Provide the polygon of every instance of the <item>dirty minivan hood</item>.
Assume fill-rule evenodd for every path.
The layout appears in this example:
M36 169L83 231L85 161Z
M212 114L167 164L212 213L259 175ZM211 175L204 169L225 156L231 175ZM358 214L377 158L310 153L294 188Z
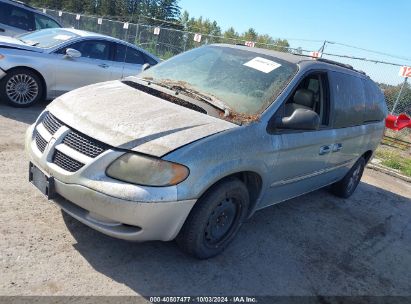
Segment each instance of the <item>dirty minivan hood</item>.
M216 133L239 126L234 124L172 103L133 88L118 81L111 81L81 88L66 94L57 99L48 106L48 110L55 116L70 127L89 136L112 146L160 157L186 144Z

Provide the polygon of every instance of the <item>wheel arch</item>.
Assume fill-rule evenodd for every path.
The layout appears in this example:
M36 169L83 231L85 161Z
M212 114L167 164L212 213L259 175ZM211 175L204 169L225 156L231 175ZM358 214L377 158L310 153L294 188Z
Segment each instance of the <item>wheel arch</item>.
M216 181L212 184L200 195L199 200L209 191L218 184L228 179L232 178L236 178L244 183L249 193L250 203L248 212L248 216L252 215L258 202L260 198L262 193L263 183L261 175L256 172L252 171L241 171L232 173L225 176Z
M365 152L362 156L365 160L366 164L371 160L373 153L373 151L371 150L369 150Z

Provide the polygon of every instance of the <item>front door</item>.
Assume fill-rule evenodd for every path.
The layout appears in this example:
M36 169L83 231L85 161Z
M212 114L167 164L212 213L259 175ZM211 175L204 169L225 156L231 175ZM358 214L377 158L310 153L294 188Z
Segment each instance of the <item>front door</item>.
M329 183L329 173L331 169L329 166L329 160L334 139L334 132L329 126L329 95L327 73L317 72L310 74L302 79L289 98L274 116L280 118L291 116L295 110L300 108L315 111L320 117L321 125L319 130L284 130L278 129L271 135L276 137L276 149L273 149L273 153L279 153L278 161L271 170L269 191L266 192L266 196L263 200L266 206L289 199L325 186Z
M55 70L54 77L55 82L52 90L55 96L60 95L71 90L91 84L107 81L111 79L111 71L112 61L109 60L111 55L111 43L103 40L88 40L80 42L74 43L59 50L50 56L55 62L54 66ZM73 58L65 56L65 50L68 48L72 48L77 50L82 54L80 58Z

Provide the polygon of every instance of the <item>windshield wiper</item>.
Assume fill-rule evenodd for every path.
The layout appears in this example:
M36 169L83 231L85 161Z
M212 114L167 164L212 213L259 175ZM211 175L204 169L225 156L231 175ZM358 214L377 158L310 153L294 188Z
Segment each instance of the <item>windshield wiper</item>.
M157 81L153 79L149 78L140 78L138 79L144 81L149 84L151 83L160 86L164 87L177 93L181 92L190 94L210 105L218 109L224 113L224 117L230 116L231 109L227 106L221 101L209 95L190 88L187 88L184 83L165 80L166 81Z
M230 116L230 108L224 104L224 103L217 99L206 94L198 92L198 91L184 87L185 86L176 85L172 87L179 91L191 94L214 107L224 112L224 116L226 117Z
M22 39L18 38L15 39L17 39L25 44L29 45L30 46L36 46L40 43L39 42L31 41L26 41Z

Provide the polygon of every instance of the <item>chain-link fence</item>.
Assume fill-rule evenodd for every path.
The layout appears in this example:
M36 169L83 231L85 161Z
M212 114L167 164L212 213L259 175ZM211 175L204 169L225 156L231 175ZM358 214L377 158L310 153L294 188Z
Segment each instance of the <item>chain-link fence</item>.
M139 23L132 23L93 16L83 15L49 9L45 11L61 22L64 27L71 27L103 34L115 37L140 46L162 59L166 59L180 53L204 44L219 43L239 44L243 45L249 43L251 46L311 56L313 51L320 51L322 58L328 59L351 65L356 69L366 72L373 80L379 83L385 94L389 110L392 111L395 104L394 114L403 113L411 114L411 87L409 83L404 83L404 78L399 75L400 67L405 66L411 66L411 59L398 57L391 55L334 42L302 39L287 39L291 46L285 46L281 44L268 44L257 42L248 42L238 39L192 32L181 30L183 26L157 20L153 26L142 23L153 23L153 20L149 20L142 16L133 16Z

